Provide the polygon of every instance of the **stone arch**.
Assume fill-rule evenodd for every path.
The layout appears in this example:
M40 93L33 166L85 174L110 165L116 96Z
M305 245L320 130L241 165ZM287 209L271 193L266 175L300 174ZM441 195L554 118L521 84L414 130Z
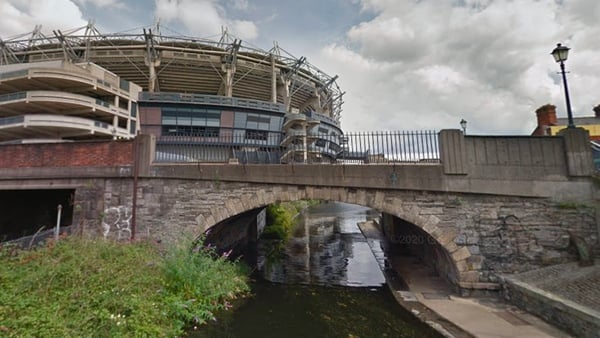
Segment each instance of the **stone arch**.
M274 203L306 199L316 199L336 201L365 206L397 217L410 223L432 238L442 249L443 254L450 264L446 279L458 288L469 289L474 287L475 283L479 283L479 271L471 268L467 262L472 255L467 246L457 246L456 239L459 234L453 227L444 227L441 220L434 215L427 214L417 205L407 205L403 199L392 194L387 195L385 191L333 187L289 186L266 186L264 187L241 192L233 197L225 198L221 206L213 206L208 213L201 214L195 219L202 233L216 224L240 213Z

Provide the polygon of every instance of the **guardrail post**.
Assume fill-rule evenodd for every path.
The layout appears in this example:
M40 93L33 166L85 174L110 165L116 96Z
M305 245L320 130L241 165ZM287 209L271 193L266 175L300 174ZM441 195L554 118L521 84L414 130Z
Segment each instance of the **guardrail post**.
M568 174L571 176L580 176L578 177L592 176L594 172L594 167L591 146L588 131L582 128L565 128L558 133L564 140Z
M135 158L137 169L137 173L141 176L145 176L149 175L150 171L150 165L154 162L156 147L156 139L154 135L150 134L138 134L134 140L137 144L137 148L134 143L134 147L136 148Z
M440 157L444 170L444 174L454 175L463 175L468 173L468 167L464 135L459 129L451 129L449 130L443 130L439 132L439 145Z

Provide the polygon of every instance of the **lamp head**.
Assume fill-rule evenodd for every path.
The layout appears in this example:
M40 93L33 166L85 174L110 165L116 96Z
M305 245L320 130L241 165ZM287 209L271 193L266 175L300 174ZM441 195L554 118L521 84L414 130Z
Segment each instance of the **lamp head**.
M463 119L461 119L460 124L460 125L464 132L465 129L466 130L467 125L467 121Z
M551 53L554 58L556 62L562 62L566 61L568 57L568 53L570 49L570 48L561 45L561 43L558 43L557 46Z

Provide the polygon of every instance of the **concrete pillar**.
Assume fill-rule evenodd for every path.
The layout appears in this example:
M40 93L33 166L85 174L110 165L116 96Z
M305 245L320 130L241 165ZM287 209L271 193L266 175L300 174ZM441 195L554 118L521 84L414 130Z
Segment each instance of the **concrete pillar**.
M148 56L145 59L145 65L149 67L148 91L149 92L155 92L158 88L157 83L158 85L158 77L156 71L156 67L158 67L161 63L160 59L156 59L152 60L152 58Z
M155 146L156 140L154 135L150 134L138 134L134 140L137 144L137 147L134 143L134 147L136 147L136 155L135 153L137 163L136 163L139 176L148 176L150 173L150 167L154 160L155 152Z
M271 100L273 103L277 103L277 77L275 63L275 59L274 55L271 55L271 70L272 74L271 83Z
M559 136L563 137L564 141L568 172L569 176L582 177L592 176L594 172L594 167L591 146L588 131L582 128L566 128L558 132Z
M439 134L439 143L440 157L444 170L444 174L452 175L455 174L463 175L468 173L468 167L464 135L459 129L452 129L448 130L442 130Z

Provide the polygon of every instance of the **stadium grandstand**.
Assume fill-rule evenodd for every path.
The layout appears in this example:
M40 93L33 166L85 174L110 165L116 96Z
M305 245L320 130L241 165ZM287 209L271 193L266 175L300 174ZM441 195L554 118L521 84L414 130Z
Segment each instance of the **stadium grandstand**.
M133 33L101 33L91 21L87 26L67 31L54 30L51 35L42 33L41 26L36 26L32 32L14 37L0 39L0 143L51 142L67 142L85 139L129 139L140 133L154 135L157 140L156 160L201 161L241 161L245 163L332 162L341 151L343 139L340 122L344 94L336 82L337 76L328 75L308 62L305 57L295 58L276 44L268 51L244 43L224 30L219 39L210 39L164 34L159 25Z

